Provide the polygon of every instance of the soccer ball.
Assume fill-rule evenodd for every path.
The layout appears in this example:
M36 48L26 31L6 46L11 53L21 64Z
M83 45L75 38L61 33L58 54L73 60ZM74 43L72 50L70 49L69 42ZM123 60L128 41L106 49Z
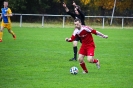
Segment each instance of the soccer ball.
M78 68L74 66L70 68L70 73L76 75L78 72Z

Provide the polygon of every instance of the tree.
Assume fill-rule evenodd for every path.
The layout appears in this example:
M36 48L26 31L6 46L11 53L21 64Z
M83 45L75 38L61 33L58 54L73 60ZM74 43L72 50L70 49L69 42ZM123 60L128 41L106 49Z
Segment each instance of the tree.
M119 11L121 13L128 9L129 10L130 9L131 10L132 9L133 11L133 7L132 4L133 6L133 1L131 0L122 0L118 2L117 3L117 8Z
M4 0L0 0L0 5L2 9L3 5Z
M116 5L117 13L123 14L124 11L128 9L132 9L133 11L133 6L132 8L133 3L132 0L117 0ZM95 0L95 2L94 2L96 6L102 8L102 10L103 10L106 11L104 10L108 11L112 11L112 10L114 6L114 0ZM105 13L105 12L104 11L104 13Z
M80 0L80 2L84 5L86 5L90 3L92 1L90 0Z
M26 5L27 1L25 0L8 0L9 4L9 6L12 10L14 13L23 13L26 9Z
M11 7L12 11L15 13L36 13L36 14L40 13L44 13L46 10L47 9L51 7L46 3L50 1L46 0L8 0L9 2L9 7Z
M73 0L72 1L70 0L8 0L9 2L9 7L12 9L13 13L24 13L41 14L63 14L64 8L62 8L62 3L65 2L70 9L71 10L73 10L73 8L72 4ZM94 15L110 15L111 12L112 14L112 10L114 6L114 0L74 0L78 6L79 4L81 8L85 13L85 14ZM133 1L131 0L117 0L116 6L116 10L115 15L121 14L124 15L133 13L132 10L133 12ZM2 8L3 6L3 1L5 0L0 0L0 4Z

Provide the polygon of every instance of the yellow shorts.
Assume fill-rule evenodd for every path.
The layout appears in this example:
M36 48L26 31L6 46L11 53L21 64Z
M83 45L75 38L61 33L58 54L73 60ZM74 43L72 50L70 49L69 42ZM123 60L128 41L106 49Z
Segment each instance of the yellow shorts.
M11 23L6 23L2 22L1 25L3 27L8 29L9 31L11 28Z

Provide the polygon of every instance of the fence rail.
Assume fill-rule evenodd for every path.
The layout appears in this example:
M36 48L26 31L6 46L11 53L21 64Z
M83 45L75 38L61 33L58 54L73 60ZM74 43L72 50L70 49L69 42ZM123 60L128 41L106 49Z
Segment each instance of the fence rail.
M19 15L20 17L20 27L22 27L22 20L23 16L41 16L42 18L42 27L44 27L44 18L49 16L54 17L62 17L63 20L62 25L63 29L65 26L65 19L66 17L70 17L70 15L56 15L42 14L23 14L13 13L13 15ZM87 18L102 18L102 28L104 28L105 24L105 18L110 18L113 16L84 16ZM119 16L115 16L112 18L117 18L122 19L121 22L122 29L124 26L124 19L133 19L133 17L129 17Z

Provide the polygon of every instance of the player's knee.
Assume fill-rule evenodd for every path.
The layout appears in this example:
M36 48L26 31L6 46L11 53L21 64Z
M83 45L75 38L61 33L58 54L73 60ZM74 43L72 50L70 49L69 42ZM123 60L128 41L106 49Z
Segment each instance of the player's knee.
M83 62L83 58L78 58L78 60L80 63Z
M91 63L93 62L93 58L89 57L91 58L87 58L88 62Z
M4 28L0 28L0 32L2 32Z
M77 41L74 41L73 43L73 47L76 47L77 45Z
M77 45L75 44L73 44L73 47L77 47Z
M11 33L11 30L8 29L8 32Z

